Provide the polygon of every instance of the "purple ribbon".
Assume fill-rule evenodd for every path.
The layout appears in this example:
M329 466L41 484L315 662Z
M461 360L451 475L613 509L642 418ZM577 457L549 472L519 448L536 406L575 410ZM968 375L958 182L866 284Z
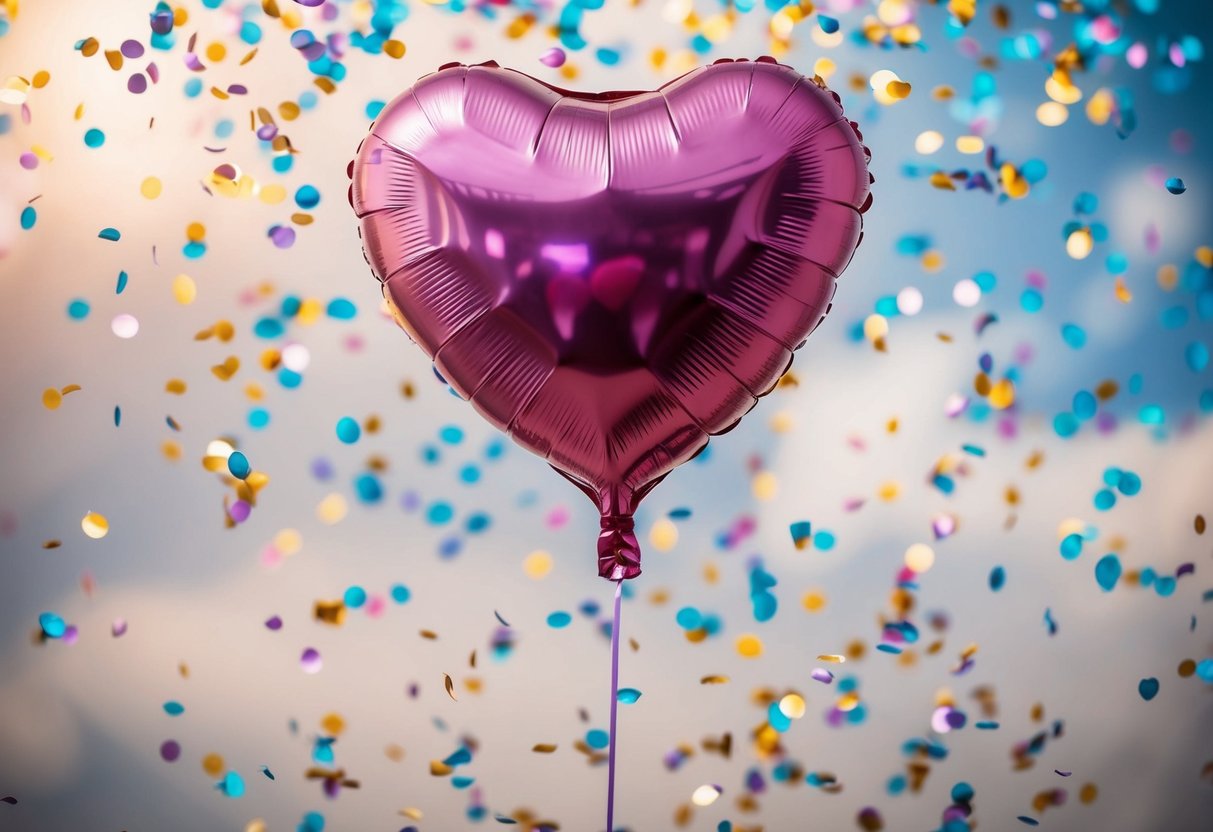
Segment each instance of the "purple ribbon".
M614 796L616 761L616 731L618 700L619 652L621 603L623 580L617 580L614 601L614 608L611 635L611 693L608 757L607 832L614 832L613 820L614 810Z

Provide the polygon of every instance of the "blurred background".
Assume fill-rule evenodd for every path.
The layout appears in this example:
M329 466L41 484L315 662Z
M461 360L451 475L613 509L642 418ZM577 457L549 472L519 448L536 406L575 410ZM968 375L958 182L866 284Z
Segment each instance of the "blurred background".
M660 2L318 2L0 0L0 353L5 355L0 526L0 830L454 830L512 823L524 829L604 829L610 586L595 575L596 512L568 482L487 427L435 377L423 355L383 314L346 198L346 165L382 104L443 62L494 60L570 89L648 89L713 58L769 54L831 84L871 148L875 203L831 315L799 353L791 374L740 426L657 488L639 512L646 573L626 587L621 684L642 694L620 710L617 825L633 830L949 829L1199 830L1213 819L1213 661L1207 517L1213 514L1213 289L1210 214L1209 15L1203 4L1164 0L1120 2ZM253 470L244 485L227 474L236 448Z

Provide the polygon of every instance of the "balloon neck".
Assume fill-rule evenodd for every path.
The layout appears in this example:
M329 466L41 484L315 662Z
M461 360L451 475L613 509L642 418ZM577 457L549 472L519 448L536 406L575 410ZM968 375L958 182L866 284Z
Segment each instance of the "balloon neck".
M605 514L601 515L601 530L598 540L598 559L600 576L615 582L635 578L641 574L641 552L634 530L634 522L632 514Z

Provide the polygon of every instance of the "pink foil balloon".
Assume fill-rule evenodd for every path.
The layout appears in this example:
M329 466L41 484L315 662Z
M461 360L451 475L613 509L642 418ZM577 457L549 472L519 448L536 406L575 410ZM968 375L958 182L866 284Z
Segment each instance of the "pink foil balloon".
M631 518L640 500L668 473L703 450L710 436L728 431L775 385L804 341L829 310L836 282L862 237L862 214L870 203L867 154L856 126L844 118L838 98L790 68L763 57L757 61L724 61L694 70L655 91L584 93L563 90L495 64L446 66L420 80L385 108L351 164L351 204L360 219L365 255L399 324L432 358L439 374L484 416L585 491L601 511L599 574L616 581L640 574L640 553Z

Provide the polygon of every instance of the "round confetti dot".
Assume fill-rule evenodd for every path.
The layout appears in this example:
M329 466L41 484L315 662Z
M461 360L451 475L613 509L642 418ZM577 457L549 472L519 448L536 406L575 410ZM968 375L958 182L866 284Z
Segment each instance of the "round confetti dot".
M902 315L911 316L917 315L922 309L924 304L924 300L921 291L914 287L906 287L899 291L896 297L896 303L897 309Z
M562 629L566 627L571 623L572 619L571 615L567 612L561 611L557 611L548 615L546 621L548 626L554 629Z
M551 571L553 564L552 556L548 552L541 550L537 550L527 555L523 562L523 566L524 574L529 578L537 580L543 578Z
M84 135L84 142L87 147L92 148L99 148L105 144L105 134L100 129L92 128L87 131Z
M86 300L78 298L73 300L68 304L67 313L70 318L78 321L86 319L90 311L90 305Z
M673 549L678 541L679 534L677 526L674 522L666 518L661 518L655 521L650 531L649 540L653 548L660 552L667 552Z
M161 758L166 762L170 763L175 762L179 759L181 752L181 748L178 742L174 740L166 740L161 745L159 751Z
M317 674L322 668L322 660L319 652L315 648L308 647L303 650L300 659L300 666L304 673L311 674Z
M89 512L82 517L81 526L82 530L86 536L92 539L102 539L108 534L109 528L109 524L106 517L96 512Z
M328 525L333 525L343 520L348 512L348 505L343 495L339 493L332 493L323 498L317 507L317 516L320 521Z
M610 740L609 734L605 731L600 729L592 729L587 732L585 739L590 748L598 750L606 748L609 744Z
M294 199L298 207L305 210L310 210L316 207L320 201L320 193L318 189L311 185L306 184L297 189Z
M954 302L958 305L966 308L975 306L981 300L981 289L975 281L966 278L959 281L954 285L952 294Z
M395 584L390 591L390 595L393 601L398 604L402 604L407 603L410 599L411 593L408 587L402 584Z
M1000 591L1005 584L1006 576L1004 567L1000 566L996 566L991 570L988 581L990 589L995 592Z
M935 561L935 553L931 547L921 542L910 546L906 551L904 557L904 562L907 568L916 573L921 574L929 571Z
M744 658L755 658L760 656L763 651L763 645L761 641L757 636L750 634L745 634L737 638L735 646L737 653Z
M803 595L802 600L802 604L807 611L815 613L825 609L827 602L827 598L825 594L816 590L810 590Z
M552 47L541 54L539 60L546 66L553 68L558 68L564 65L567 57L565 51L557 47Z
M162 183L160 179L154 176L149 176L142 181L140 187L140 194L145 198L149 200L153 200L159 197L162 192Z
M343 596L343 602L345 606L354 609L361 608L367 601L367 593L361 586L352 586L347 588Z
M677 624L685 630L694 630L699 628L702 624L703 618L699 610L693 607L682 607L676 614L675 619Z
M357 442L361 435L361 428L358 422L354 419L350 417L343 417L337 422L336 429L337 438L343 443L350 444Z
M205 773L211 777L218 777L223 770L225 762L221 755L214 753L209 753L202 758L202 766Z
M46 612L39 615L39 625L42 631L48 638L57 639L63 637L67 631L67 624L61 617L53 613Z
M246 456L239 451L235 451L228 457L227 462L228 469L232 476L242 480L248 477L251 472L251 466Z
M778 480L774 473L768 471L764 471L759 473L753 478L751 486L753 495L757 500L764 501L769 501L775 498L778 494Z
M132 315L124 313L114 317L111 322L111 330L116 337L123 339L129 339L133 338L138 334L139 328L139 321Z
M779 702L778 706L780 711L787 717L793 719L798 719L804 716L806 709L806 704L804 699L797 694L791 693L784 696Z
M56 410L61 406L63 397L60 391L55 388L47 388L42 392L41 400L44 407L48 410Z

